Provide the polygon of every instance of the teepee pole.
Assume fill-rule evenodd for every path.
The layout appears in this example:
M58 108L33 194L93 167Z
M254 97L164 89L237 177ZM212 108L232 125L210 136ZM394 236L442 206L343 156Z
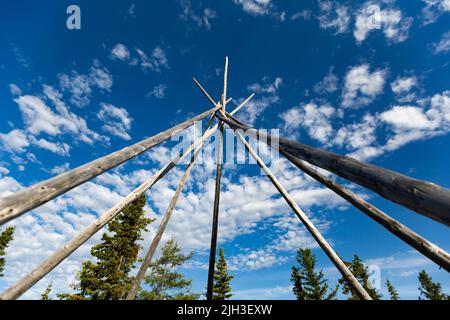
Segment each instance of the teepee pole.
M281 184L275 176L251 147L239 131L235 130L235 133L240 141L243 143L250 154L267 175L274 185L308 230L333 263L355 292L359 297L365 300L372 300L370 296L358 281L349 269L311 221L304 212Z

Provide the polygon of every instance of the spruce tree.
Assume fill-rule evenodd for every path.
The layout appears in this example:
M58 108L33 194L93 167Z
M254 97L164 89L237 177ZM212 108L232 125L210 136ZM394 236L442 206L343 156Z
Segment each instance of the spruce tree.
M162 248L162 254L160 258L150 264L150 271L149 275L145 277L145 282L148 287L149 285L150 290L141 289L139 293L139 299L148 300L194 300L198 299L200 295L191 291L192 280L185 279L184 275L178 272L177 269L191 259L194 253L192 253L185 255L181 253L181 249L175 241L171 238Z
M369 280L368 269L363 263L361 259L355 254L352 261L346 263L350 270L363 287L367 292L373 300L379 300L382 296L376 289L371 286ZM350 294L349 300L358 300L359 298L357 294L353 290L345 278L340 278L339 283L343 285L342 290L343 294Z
M131 285L133 278L128 275L137 260L140 247L137 241L142 240L142 233L153 220L145 217L144 211L144 207L146 203L146 198L144 194L126 206L119 215L108 224L108 232L104 233L101 239L101 243L92 247L91 251L91 255L96 258L95 262L89 261L83 262L82 269L78 276L80 282L74 286L78 292L75 294L58 294L59 299L82 300L86 299L99 300L118 300L125 297Z
M0 235L0 277L1 277L5 274L3 274L5 263L5 259L4 257L6 253L6 250L9 244L13 239L14 227L10 227L3 231Z
M338 286L329 293L329 286L326 279L324 278L323 269L316 273L315 268L317 259L310 249L298 249L296 259L298 263L298 267L292 267L291 280L293 283L293 291L298 301L299 300L332 300L336 295L338 290Z
M41 300L51 300L49 296L51 292L52 288L52 283L50 283L45 290L41 295Z
M224 250L222 246L219 250L219 258L216 264L216 268L214 274L213 298L213 300L224 300L228 299L232 296L231 291L231 281L234 277L228 274L227 265L224 254Z
M390 300L399 300L399 296L397 291L390 281L388 279L386 282L387 289L389 293L390 297Z
M433 282L431 278L424 269L419 273L418 277L420 284L419 290L420 292L419 300L448 300L450 297L443 293L442 290L441 283Z

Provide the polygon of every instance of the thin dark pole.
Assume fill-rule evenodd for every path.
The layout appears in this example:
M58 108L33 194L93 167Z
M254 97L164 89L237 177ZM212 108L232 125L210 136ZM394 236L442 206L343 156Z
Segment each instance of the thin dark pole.
M216 172L215 196L214 201L213 215L213 219L211 237L210 251L209 266L207 288L207 300L212 300L213 298L214 275L217 240L219 214L220 196L221 179L222 171L223 149L223 123L220 127L220 134L219 143Z

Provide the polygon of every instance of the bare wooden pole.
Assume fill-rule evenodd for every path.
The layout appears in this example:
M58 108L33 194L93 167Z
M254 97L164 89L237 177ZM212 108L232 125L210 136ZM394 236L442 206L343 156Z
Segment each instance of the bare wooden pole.
M157 232L154 237L143 262L133 282L132 286L127 295L126 300L133 300L136 298L137 292L148 268L152 260L154 254L158 246L164 232L171 217L184 186L186 182L189 177L193 167L198 155L201 150L201 145L196 148L196 149L186 170L165 213ZM206 127L205 132L209 129L215 116L215 114L212 115Z
M220 136L217 159L216 175L215 190L215 194L213 212L213 219L211 237L210 252L209 265L207 287L207 291L206 300L213 300L214 273L215 269L215 262L217 241L218 227L219 214L220 196L220 192L222 171L223 153L223 123L220 127Z
M46 275L102 228L116 216L129 204L150 188L174 167L178 163L192 152L196 148L204 143L218 128L218 123L215 126L205 132L203 136L195 142L182 154L165 166L153 176L124 198L100 217L94 221L84 230L78 235L70 241L63 247L57 251L39 266L23 278L0 295L0 300L7 300L16 299Z
M346 200L369 217L384 227L393 234L404 241L446 270L450 272L450 254L433 243L422 237L406 226L391 217L373 205L367 202L347 188L328 178L312 168L299 159L285 152L281 152L285 157L301 170Z
M228 73L228 57L225 57L224 74L223 88L222 103L222 109L224 115L226 111L226 103L227 91Z
M224 117L217 115L220 120L224 121L234 129L243 129L247 134L256 138L261 137L266 143L270 144L271 139L278 139L280 150L284 151L300 159L334 173L345 179L349 180L373 191L385 198L408 208L446 225L450 226L450 190L429 182L419 180L373 165L359 161L350 157L340 155L319 149L287 139L283 137L273 137L266 133L257 130L241 123L240 124Z
M206 300L212 300L213 298L214 276L218 229L219 217L220 196L221 180L223 164L223 138L224 140L223 121L220 124L220 132L217 159L216 175L214 204L213 209L213 220L211 234L210 253L207 286ZM225 115L226 109L227 84L228 78L228 56L225 59L224 71L223 92L221 97L222 105L222 114ZM209 96L205 90L203 90L206 95Z
M358 281L345 264L314 225L303 211L297 204L295 201L281 184L275 176L251 147L249 143L245 139L238 130L234 131L240 141L243 143L250 154L257 162L289 205L327 255L342 275L348 282L358 296L365 300L372 300L370 296Z
M168 207L162 220L157 232L154 237L148 251L135 279L134 280L131 288L127 295L126 300L134 300L137 294L137 292L148 268L152 260L154 254L164 233L183 188L190 174L198 154L201 149L198 149L193 157L184 174Z
M214 108L207 111L182 123L156 135L130 146L95 160L91 162L65 173L27 188L0 200L0 225L1 225L45 203L91 179L110 169L115 167L131 159L166 140L181 131L219 110L221 106L215 106Z

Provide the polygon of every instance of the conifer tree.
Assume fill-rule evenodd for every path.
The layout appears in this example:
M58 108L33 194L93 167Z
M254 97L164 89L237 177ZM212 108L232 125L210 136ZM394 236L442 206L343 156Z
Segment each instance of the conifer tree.
M0 235L0 277L4 276L3 275L4 268L5 264L5 259L4 257L6 253L6 249L11 241L13 240L14 227L10 227L3 231Z
M126 206L119 215L108 224L108 232L104 233L101 239L101 243L92 247L91 251L91 255L96 258L96 262L88 261L84 262L81 270L78 276L80 282L74 286L78 292L75 294L58 294L59 299L80 300L88 299L97 300L118 300L125 297L131 285L133 278L128 275L137 260L139 251L141 247L138 242L141 238L142 233L153 220L145 217L144 211L144 207L146 203L146 198L144 194Z
M52 289L52 283L50 283L45 290L41 295L41 300L52 300L49 297L50 294Z
M419 273L418 277L420 284L419 290L420 292L419 300L446 300L450 299L450 297L443 293L442 288L440 283L434 282L433 283L432 279L424 269Z
M399 296L397 291L390 281L388 279L386 282L387 289L389 293L390 297L390 300L399 300Z
M315 269L317 259L310 249L302 249L302 248L297 251L297 255L296 259L298 263L298 267L292 267L291 280L293 283L293 291L298 301L299 300L332 300L336 295L338 290L338 286L329 293L329 286L326 279L324 277L323 271L316 272Z
M382 296L376 289L371 286L369 280L368 269L363 263L361 259L356 255L354 255L353 261L345 263L353 274L370 296L374 300L379 300ZM340 278L339 283L343 285L342 290L343 294L350 294L349 300L358 300L359 298L357 294L353 290L345 278Z
M231 280L234 278L228 273L226 259L225 261L224 250L222 246L219 250L219 258L216 264L216 268L214 274L213 296L213 300L224 300L228 299L232 296L231 291L232 291L231 286Z
M193 255L193 252L187 255L181 254L181 249L178 245L175 240L171 239L162 247L162 254L160 258L150 264L149 271L150 271L149 275L145 277L145 283L149 286L150 290L141 289L139 293L139 299L148 300L194 300L198 299L200 295L191 291L192 280L185 279L184 275L178 272L177 269L191 259Z

